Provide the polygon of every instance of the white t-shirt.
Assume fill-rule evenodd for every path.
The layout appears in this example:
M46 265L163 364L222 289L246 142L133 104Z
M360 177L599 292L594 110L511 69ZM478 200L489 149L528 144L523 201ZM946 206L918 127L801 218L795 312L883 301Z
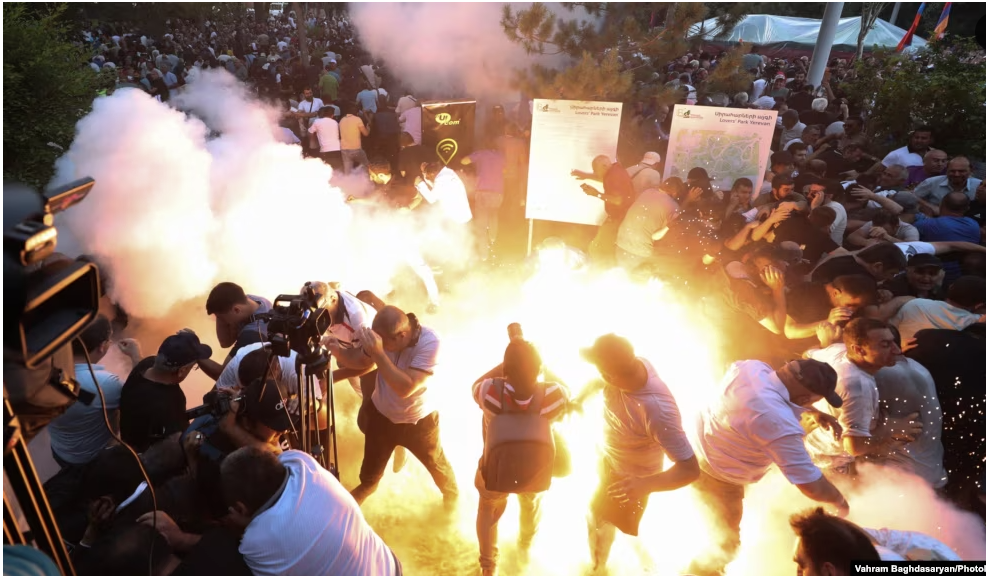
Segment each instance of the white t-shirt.
M626 392L608 384L603 388L604 406L604 432L603 455L616 473L633 477L644 477L659 473L664 469L664 457L665 453L674 462L680 462L693 457L694 453L682 426L680 413L673 395L647 359L639 358L647 370L647 382L643 388L634 392Z
M830 235L832 240L840 246L842 246L848 222L848 217L846 209L842 204L833 201L824 205L833 210L836 214L836 218L830 229Z
M936 254L936 250L933 244L926 242L914 241L916 242L901 242L893 244L904 253L907 258L909 258L917 254Z
M363 328L372 328L372 323L375 317L376 310L360 300L355 296L345 291L338 291L340 303L345 309L343 322L335 323L329 328L329 332L342 343L354 346L361 344L357 332Z
M407 398L401 398L385 381L382 373L378 370L375 389L371 398L376 408L394 424L414 424L435 411L427 384ZM437 365L440 342L437 334L430 328L422 327L419 339L416 344L396 353L386 352L387 357L400 369L406 371L419 371L432 376Z
M888 322L899 330L901 335L901 341L906 348L908 343L918 331L925 329L937 329L962 330L976 323L980 319L980 315L957 307L945 302L926 299L914 299L904 304L897 313Z
M284 127L280 127L276 137L276 139L280 142L288 144L299 144L301 141L293 131L288 128Z
M242 347L226 365L216 382L216 388L220 390L238 387L242 388L250 384L249 382L242 382L239 377L238 371L240 363L247 354L262 347L260 342ZM291 356L286 358L277 355L281 370L281 377L277 382L280 389L293 396L298 394L298 375L296 369L296 362L297 354L291 350ZM315 389L315 398L322 398L320 389L317 385ZM304 367L302 367L302 378L304 378Z
M750 95L749 100L751 102L755 101L763 95L767 82L766 80L761 78L754 81Z
M808 351L807 357L827 363L834 368L838 376L836 391L843 401L842 408L834 408L824 399L813 405L817 409L836 417L843 429L843 437L851 436L869 438L879 421L879 394L874 377L861 369L848 359L845 344L833 344L827 348ZM822 428L817 428L806 436L806 445L814 461L821 467L839 467L850 463L855 459L846 452L842 440L836 440L831 432Z
M906 242L917 242L919 239L919 232L914 226L906 222L901 221L897 231L894 236L899 240ZM872 222L867 222L859 229L863 235L868 235L873 226Z
M279 41L277 44L278 51L282 52L287 48L288 44L288 43L283 41Z
M337 151L341 151L341 142L338 122L331 118L322 117L315 120L308 129L309 133L316 134L319 144L319 148L321 153Z
M891 417L905 417L917 411L924 428L915 440L888 454L879 454L880 458L922 478L935 488L943 487L947 481L947 474L943 464L944 451L942 440L943 417L933 378L929 371L919 363L901 355L894 366L881 369L875 376L879 394Z
M881 162L884 167L889 167L895 165L900 165L906 167L919 166L923 166L923 156L917 153L909 151L907 146L905 146L894 150L887 154Z
M277 457L288 471L282 493L270 507L255 516L245 530L238 550L255 576L361 576L368 574L383 576L396 576L399 572L397 560L392 551L367 523L356 501L335 477L323 468L308 453L290 449Z
M432 204L438 203L439 207L448 219L459 224L464 224L472 220L472 214L465 186L461 179L452 169L445 167L437 175L433 186L429 188L426 183L422 182L416 187L425 200Z
M313 98L313 101L309 102L306 99L298 103L297 108L299 112L308 113L316 113L324 106L323 101L319 98ZM308 124L310 127L318 117L307 118Z
M414 107L407 110L400 115L400 122L403 132L408 132L414 139L414 143L420 145L422 141L422 112L420 107Z
M806 484L818 480L823 474L813 463L804 445L804 431L800 424L801 407L791 402L787 389L770 366L762 362L749 360L733 363L724 377L722 387L698 418L694 445L702 460L703 469L715 477L731 483L743 485L758 482L774 464L792 484Z
M413 96L409 95L403 95L398 101L395 111L399 117L406 111L414 108L417 103L417 101Z

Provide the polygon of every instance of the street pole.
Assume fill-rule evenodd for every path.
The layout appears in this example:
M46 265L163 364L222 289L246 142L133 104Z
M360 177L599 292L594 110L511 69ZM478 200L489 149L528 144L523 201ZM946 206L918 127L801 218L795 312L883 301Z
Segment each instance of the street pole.
M889 22L891 25L895 25L898 17L899 11L901 6L901 2L895 2Z
M826 5L808 73L807 82L814 86L819 86L823 78L831 52L832 47L843 8L845 2L830 2Z

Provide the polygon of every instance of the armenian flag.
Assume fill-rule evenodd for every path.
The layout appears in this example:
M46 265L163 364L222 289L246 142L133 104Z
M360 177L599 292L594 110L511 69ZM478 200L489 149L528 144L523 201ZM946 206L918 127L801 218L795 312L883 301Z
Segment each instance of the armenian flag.
M897 46L896 51L900 52L911 44L915 31L920 21L926 6L926 3L922 2L919 7L912 24Z
M943 38L945 34L945 31L948 25L950 12L951 2L947 2L944 7L934 31L935 39L939 40Z

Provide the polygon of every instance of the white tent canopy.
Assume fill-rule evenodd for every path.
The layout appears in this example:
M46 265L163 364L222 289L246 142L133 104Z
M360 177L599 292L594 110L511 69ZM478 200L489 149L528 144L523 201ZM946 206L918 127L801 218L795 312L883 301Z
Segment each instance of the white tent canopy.
M766 15L747 15L727 36L718 36L718 21L714 18L705 20L692 26L689 31L690 36L699 34L703 29L713 43L737 43L741 40L746 43L768 46L777 49L810 49L815 45L822 20L803 18ZM864 41L864 50L871 50L877 47L895 48L907 31L881 19L877 19L874 26L867 35ZM832 51L841 52L855 52L861 21L860 17L840 18ZM914 35L911 46L917 48L924 46L926 41Z

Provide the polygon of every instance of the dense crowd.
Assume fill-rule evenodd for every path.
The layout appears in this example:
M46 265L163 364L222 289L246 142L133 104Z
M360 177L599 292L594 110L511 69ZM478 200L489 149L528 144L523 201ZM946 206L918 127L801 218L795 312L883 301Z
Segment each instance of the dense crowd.
M498 571L497 524L510 493L521 498L519 550L528 550L537 532L541 496L565 469L565 442L550 426L596 393L603 394L604 428L599 487L588 512L590 550L595 569L603 571L617 531L636 536L649 494L693 486L723 528L689 570L693 574L721 574L738 549L745 489L775 467L806 496L828 507L792 517L799 572L849 574L849 560L959 558L931 536L859 527L844 519L851 505L842 492L857 480L862 462L902 470L920 479L956 506L986 517L983 432L986 383L986 184L972 176L969 159L935 147L934 130L916 125L904 145L880 157L866 136L865 121L841 89L854 75L843 60L833 59L820 86L807 84L808 59L767 59L755 49L742 60L755 79L746 91L728 97L702 96L701 104L779 111L769 166L759 189L745 177L723 190L705 169L695 166L684 179L661 175L674 103L639 101L630 118L642 129L647 152L628 168L615 158L596 157L589 172L573 171L586 193L604 203L607 218L587 248L589 266L601 270L620 267L635 281L656 278L681 289L719 331L726 374L695 422L683 422L673 395L653 365L620 335L602 335L582 353L601 376L575 396L543 367L537 348L514 326L501 364L475 380L471 394L482 412L484 450L477 469L479 566L485 576ZM204 311L215 318L219 345L230 350L222 362L189 330L171 336L149 357L129 338L116 344L134 361L130 375L113 375L99 364L114 342L112 319L101 315L73 346L83 388L102 387L102 401L76 405L50 425L53 454L63 470L46 487L81 574L146 572L149 556L157 574L401 574L401 562L364 519L359 507L376 489L393 455L398 470L409 452L430 472L450 512L458 506L459 484L441 446L439 417L429 383L438 366L439 334L368 291L355 295L318 281L306 286L333 320L321 343L332 353L334 382L349 382L362 399L358 423L366 438L358 485L349 490L297 446L298 378L307 367L294 356L271 361L267 353L269 300L225 281L211 291ZM204 68L223 67L286 110L278 136L347 174L365 174L374 191L349 201L366 210L436 210L445 226L472 231L480 259L496 251L500 218L510 219L524 204L529 130L522 116L495 106L481 130L478 149L459 166L444 166L421 147L421 105L362 57L346 17L309 12L305 25L326 32L308 40L313 65L302 66L294 14L259 22L252 16L200 26L176 21L160 40L134 31L92 33L96 68L117 67L122 85L133 84L164 100ZM660 74L682 103L697 101L716 57L703 53L670 62ZM188 418L181 383L197 368L217 382L207 401L228 396L231 408ZM428 264L416 253L409 256L436 312L440 293ZM138 451L151 483L102 423L104 405L124 441ZM320 373L312 409L324 413L326 373Z

